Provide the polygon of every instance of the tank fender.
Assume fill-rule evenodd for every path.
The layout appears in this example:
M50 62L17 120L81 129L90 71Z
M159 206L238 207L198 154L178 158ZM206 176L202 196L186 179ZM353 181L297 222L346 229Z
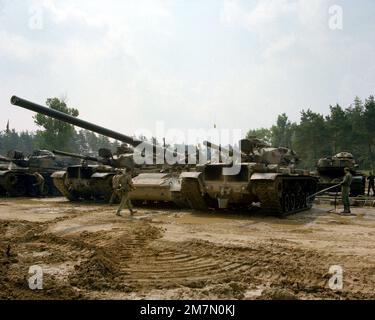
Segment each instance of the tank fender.
M94 173L91 177L93 178L97 178L104 179L108 177L108 176L112 176L116 174L113 172L98 172Z
M255 173L251 176L250 180L252 181L257 180L275 180L279 175L280 177L280 173Z
M64 171L57 171L53 173L52 173L51 177L54 178L63 178L66 172Z

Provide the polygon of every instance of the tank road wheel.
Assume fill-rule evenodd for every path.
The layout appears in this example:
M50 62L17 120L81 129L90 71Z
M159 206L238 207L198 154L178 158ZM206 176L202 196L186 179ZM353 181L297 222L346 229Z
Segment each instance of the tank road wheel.
M296 208L296 197L294 193L293 192L290 196L290 211L294 211Z
M25 196L27 192L27 189L24 182L26 182L21 178L23 177L19 177L15 174L10 173L12 174L7 174L5 178L5 188L7 192L7 194L11 197L16 197Z
M6 184L10 186L15 187L17 185L18 181L18 177L15 175L13 174L9 174L11 175L7 175L6 180Z
M284 194L284 195L283 199L284 198L283 203L284 205L283 204L283 209L284 213L288 213L290 210L290 199L289 194Z
M300 202L301 202L300 206L301 210L302 208L306 208L306 194L302 192L300 196Z

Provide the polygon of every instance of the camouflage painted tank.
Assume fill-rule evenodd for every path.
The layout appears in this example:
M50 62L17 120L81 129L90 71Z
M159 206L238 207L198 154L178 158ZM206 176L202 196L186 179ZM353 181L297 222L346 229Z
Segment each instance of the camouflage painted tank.
M193 209L204 210L211 207L218 208L247 207L254 203L259 203L265 213L284 215L309 209L311 207L313 198L307 201L308 197L316 192L317 179L304 171L293 168L298 161L294 152L286 148L272 148L257 139L246 139L240 141L240 150L237 155L237 164L233 156L236 151L225 149L208 142L204 143L210 147L219 150L229 156L227 163L210 163L197 167L197 172L181 173L181 192L186 198L188 203ZM231 168L235 169L235 173L226 171Z
M319 177L318 188L320 190L333 186L340 183L344 176L344 168L347 167L349 168L353 177L351 188L351 196L356 196L365 194L365 176L356 170L358 166L352 154L348 152L341 152L331 157L328 157L319 159L316 166L317 173ZM331 192L340 191L339 187L331 190L333 191Z
M8 157L4 157L0 158L0 192L2 195L15 196L45 196L60 195L59 191L55 187L51 175L54 171L64 169L73 162L70 159L62 158L55 155L51 152L47 150L35 150L30 156L24 156L22 152L16 151L12 151L8 152ZM42 194L39 193L39 188L33 185L36 183L35 171L42 175L45 181Z
M98 153L99 157L93 157L53 150L58 155L81 159L81 165L70 166L65 170L59 171L52 174L55 185L63 195L73 202L81 199L90 200L101 200L108 201L113 191L112 186L112 177L123 168L131 168L135 178L135 184L140 187L143 182L142 188L138 188L134 195L135 197L140 191L144 193L144 200L150 200L144 181L151 183L148 175L141 175L144 173L154 174L157 181L153 181L160 187L158 189L153 185L149 187L153 194L162 188L161 180L165 180L165 175L157 174L162 170L157 166L149 166L143 168L135 165L133 159L133 153L131 148L123 145L113 155L109 149L100 149ZM153 199L163 201L163 197Z
M112 177L117 173L116 169L127 168L132 169L134 176L133 182L136 189L131 194L131 200L148 201L172 201L179 205L186 205L180 195L178 186L179 174L184 170L193 170L193 166L185 164L171 166L163 164L159 165L149 164L138 165L134 159L134 150L132 149L142 143L149 146L155 151L152 155L153 158L159 152L165 153L172 152L164 148L128 136L114 131L48 108L42 106L17 97L12 97L11 103L65 122L105 136L123 142L123 144L114 155L108 149L103 149L99 150L99 157L90 159L80 155L64 154L70 156L75 156L83 161L82 165L68 167L67 170L58 171L53 174L54 183L61 193L71 200L86 199L101 199L108 200L112 193ZM96 164L87 164L90 160L98 163ZM147 159L154 163L153 159ZM186 155L178 155L182 157Z

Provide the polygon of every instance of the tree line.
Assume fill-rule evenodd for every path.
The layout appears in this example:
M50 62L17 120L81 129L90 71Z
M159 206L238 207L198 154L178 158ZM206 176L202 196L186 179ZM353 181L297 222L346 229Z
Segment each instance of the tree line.
M373 95L363 101L358 97L355 98L353 103L348 107L344 108L338 104L329 106L329 114L325 116L319 113L314 112L310 109L301 111L299 123L291 122L285 113L279 115L275 124L270 128L262 128L251 130L247 133L248 137L253 136L264 139L273 146L278 146L287 147L295 150L302 160L300 166L309 169L313 169L318 159L324 157L331 156L343 151L352 153L362 169L374 171L375 133L375 101Z

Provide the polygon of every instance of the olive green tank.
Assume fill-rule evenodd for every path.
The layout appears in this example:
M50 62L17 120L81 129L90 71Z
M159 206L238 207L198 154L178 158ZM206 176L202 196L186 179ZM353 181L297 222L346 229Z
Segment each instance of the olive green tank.
M59 190L54 186L53 179L51 176L56 170L61 170L74 163L74 160L64 157L60 157L47 150L36 150L30 155L26 156L21 152L13 150L9 152L7 157L0 157L0 194L14 197L19 196L53 196L60 195ZM42 192L37 185L36 172L40 174L44 179L44 184Z
M351 196L365 195L365 177L362 173L357 170L358 166L352 154L348 152L341 152L331 157L328 157L319 159L316 166L317 175L319 175L318 190L322 190L340 183L345 175L344 170L345 167L348 167L353 177L351 187ZM340 191L340 187L336 187L338 188L331 189L331 192Z
M142 143L153 149L152 159L146 159L152 163L156 163L154 158L158 153L162 153L164 158L167 153L176 153L160 146L154 145L94 124L20 98L13 96L10 103L27 109L105 136L122 142L123 144L114 155L108 149L100 149L98 158L91 158L81 155L77 155L56 151L61 155L69 156L81 159L82 165L70 166L65 170L57 171L52 175L55 185L65 197L73 201L81 199L91 200L92 199L98 200L102 199L107 201L110 197L112 193L112 178L118 170L124 168L131 169L133 173L133 181L135 189L131 194L131 199L142 201L173 202L180 206L187 206L179 191L179 176L182 171L189 171L194 170L195 165L189 165L185 163L173 165L162 164L146 164L138 165L134 159L135 154L133 149ZM178 157L184 157L187 155L177 154Z
M311 208L314 198L310 196L316 192L317 179L304 170L294 168L298 161L296 154L292 150L285 148L271 148L258 139L245 139L240 141L238 150L229 150L205 141L208 147L221 151L227 159L226 163L210 163L198 166L196 172L181 173L181 192L191 207L198 210L204 210L208 208L236 208L241 207L246 208L256 203L260 204L262 211L267 214L286 215Z

